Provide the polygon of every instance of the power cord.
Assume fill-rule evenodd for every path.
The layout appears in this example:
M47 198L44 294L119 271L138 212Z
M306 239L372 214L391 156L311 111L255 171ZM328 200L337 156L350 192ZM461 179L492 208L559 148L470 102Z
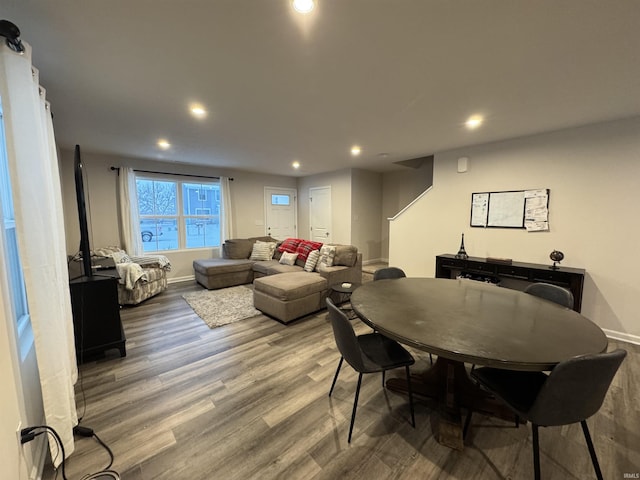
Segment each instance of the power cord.
M114 456L111 450L95 433L92 428L84 427L79 425L73 428L74 434L82 437L93 438L108 452L110 460L107 466L103 469L97 472L88 474L82 477L81 480L90 480L94 479L101 480L119 480L120 476L116 471L110 470L114 460ZM51 434L55 439L62 456L61 467L63 480L68 480L66 476L65 467L66 457L63 444L57 432L53 428L46 425L26 427L20 431L20 436L21 445L32 441L36 437L46 432Z

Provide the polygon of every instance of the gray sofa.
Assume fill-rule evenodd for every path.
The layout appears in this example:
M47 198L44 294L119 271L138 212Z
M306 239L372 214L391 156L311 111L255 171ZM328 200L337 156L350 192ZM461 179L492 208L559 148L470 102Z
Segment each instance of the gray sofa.
M196 281L209 290L250 283L254 284L254 307L284 323L325 308L325 299L332 285L345 282L360 283L362 278L362 256L354 245L335 245L335 255L332 266L320 265L311 272L304 271L305 262L297 259L295 265L285 265L280 263L281 252L276 249L272 260L250 260L254 243L258 240L265 242L276 242L270 237L253 237L253 238L227 240L222 247L222 258L215 259L197 260L193 262Z

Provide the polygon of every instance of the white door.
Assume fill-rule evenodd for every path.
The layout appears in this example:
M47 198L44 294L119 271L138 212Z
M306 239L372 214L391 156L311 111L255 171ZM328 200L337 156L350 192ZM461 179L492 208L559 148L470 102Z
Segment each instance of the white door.
M271 187L265 187L265 234L279 240L283 240L290 237L297 237L297 193L295 189L291 189Z
M326 243L331 243L331 222L332 218L331 201L331 185L324 187L318 187L310 188L309 193L310 215L310 240Z

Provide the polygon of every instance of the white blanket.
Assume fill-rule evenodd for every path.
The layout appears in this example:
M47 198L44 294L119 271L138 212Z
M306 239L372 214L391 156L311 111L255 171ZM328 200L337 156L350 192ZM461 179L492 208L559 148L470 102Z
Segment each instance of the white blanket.
M133 290L137 281L141 279L144 282L148 281L146 274L140 265L136 263L117 263L116 266L119 276L120 276L119 283L125 285L126 290Z

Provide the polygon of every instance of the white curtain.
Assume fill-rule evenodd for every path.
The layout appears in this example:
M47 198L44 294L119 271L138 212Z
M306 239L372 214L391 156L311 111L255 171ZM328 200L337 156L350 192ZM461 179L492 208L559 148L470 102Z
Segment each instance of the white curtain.
M142 243L138 210L138 203L134 170L129 167L120 167L118 175L120 219L121 223L120 227L122 247L129 255L139 256L143 255L143 247Z
M19 249L24 275L43 399L45 423L57 431L63 442L66 454L73 452L74 446L72 429L77 423L74 389L77 374L67 265L60 179L50 108L45 99L45 91L39 85L38 71L31 66L31 47L25 43L25 53L18 54L0 42L0 99L3 107L7 152L11 179ZM58 466L61 458L54 443L50 441L52 457Z
M231 205L230 186L230 179L227 177L220 177L221 199L222 207L220 223L221 246L225 240L233 238L233 230L232 226L233 222Z

